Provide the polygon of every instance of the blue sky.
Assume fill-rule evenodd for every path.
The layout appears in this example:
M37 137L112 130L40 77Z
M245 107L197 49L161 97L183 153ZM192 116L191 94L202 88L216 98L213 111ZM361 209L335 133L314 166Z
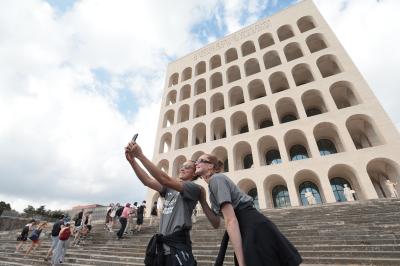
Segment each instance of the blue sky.
M64 13L71 9L75 3L76 2L78 2L75 0L46 0L46 2L50 4L54 9L61 13Z
M221 23L220 18L224 16L227 11L223 1L215 1L215 9L204 19L190 26L190 32L198 41L200 46L207 45L210 41L221 38L230 33L228 27L225 23ZM256 12L243 8L238 12L237 21L241 26L245 26L251 23L256 19L261 19L271 15L293 4L295 1L283 0L285 1L257 1L260 7ZM127 87L122 87L118 89L118 93L112 97L114 106L118 109L118 111L128 119L133 116L137 112L140 105L137 101L134 93ZM94 78L99 85L100 93L107 93L107 90L102 89L112 86L113 74L105 67L98 67L91 70ZM56 12L58 16L62 16L73 8L73 5L80 2L76 0L45 0ZM165 54L165 62L173 61L183 54ZM132 72L138 71L147 81L158 78L141 70L137 70ZM124 73L121 78L125 76L133 73ZM251 20L248 19L253 16Z
M139 140L145 153L151 158L153 151L161 98L164 86L167 64L213 41L291 5L296 1L238 0L180 0L162 1L96 0L30 0L22 1L4 0L0 4L0 132L0 199L10 203L20 211L28 204L36 206L44 204L50 209L67 208L76 204L142 201L146 195L146 190L134 176L123 155L123 148L135 132L140 132ZM400 1L315 0L316 4L396 125L400 126L400 114L397 110L399 76L398 69L397 37L393 32L400 32L400 24L396 22Z

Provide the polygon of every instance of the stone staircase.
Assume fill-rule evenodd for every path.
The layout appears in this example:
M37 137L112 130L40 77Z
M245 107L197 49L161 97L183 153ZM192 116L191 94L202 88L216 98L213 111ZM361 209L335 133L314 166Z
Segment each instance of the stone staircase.
M263 210L264 214L274 221L280 229L292 242L299 250L304 260L304 265L324 264L329 265L400 265L400 199L382 199L378 200L360 201L343 204L337 203L306 207L298 207L283 209ZM138 234L130 234L122 240L117 240L115 234L106 232L102 225L95 225L89 239L80 247L72 247L67 250L66 265L98 265L102 266L115 265L143 265L144 252L149 239L158 229L154 226L147 226ZM214 230L209 224L205 217L198 217L198 222L193 226L192 235L194 253L200 266L205 265L213 265L224 230ZM43 260L50 243L49 235L43 237L42 245L27 258L20 253L14 253L16 242L16 231L0 232L0 265L50 265ZM224 265L233 265L233 253L231 247L229 247Z

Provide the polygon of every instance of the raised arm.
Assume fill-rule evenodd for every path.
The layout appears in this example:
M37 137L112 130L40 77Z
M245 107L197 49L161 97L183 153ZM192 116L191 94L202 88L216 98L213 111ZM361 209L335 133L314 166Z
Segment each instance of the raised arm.
M200 203L204 213L210 222L212 226L216 229L219 228L220 224L220 217L216 215L215 214L211 209L208 204L206 200L206 192L204 188L202 186L201 189L201 196L199 201Z
M158 182L149 176L140 166L136 161L132 155L126 150L125 153L126 158L132 167L135 173L139 179L144 185L157 191L160 192L162 191L162 185Z
M131 142L128 146L127 149L128 149L130 154L131 154L135 157L140 160L143 165L156 180L162 185L173 189L180 192L183 192L183 184L176 179L172 178L166 173L161 170L148 159L143 153L139 145L135 143Z

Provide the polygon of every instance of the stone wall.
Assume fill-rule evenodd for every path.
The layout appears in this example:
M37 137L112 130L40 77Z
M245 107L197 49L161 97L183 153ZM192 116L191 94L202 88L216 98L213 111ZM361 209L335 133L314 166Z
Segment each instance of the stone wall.
M22 231L23 226L29 222L31 220L27 218L11 217L0 217L0 231L6 231L10 230L21 229Z

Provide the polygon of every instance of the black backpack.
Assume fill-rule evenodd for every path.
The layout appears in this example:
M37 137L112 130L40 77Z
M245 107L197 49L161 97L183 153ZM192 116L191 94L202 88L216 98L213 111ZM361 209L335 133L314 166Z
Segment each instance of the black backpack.
M120 207L119 210L118 208L115 214L115 216L116 216L120 217L122 214L124 207Z

